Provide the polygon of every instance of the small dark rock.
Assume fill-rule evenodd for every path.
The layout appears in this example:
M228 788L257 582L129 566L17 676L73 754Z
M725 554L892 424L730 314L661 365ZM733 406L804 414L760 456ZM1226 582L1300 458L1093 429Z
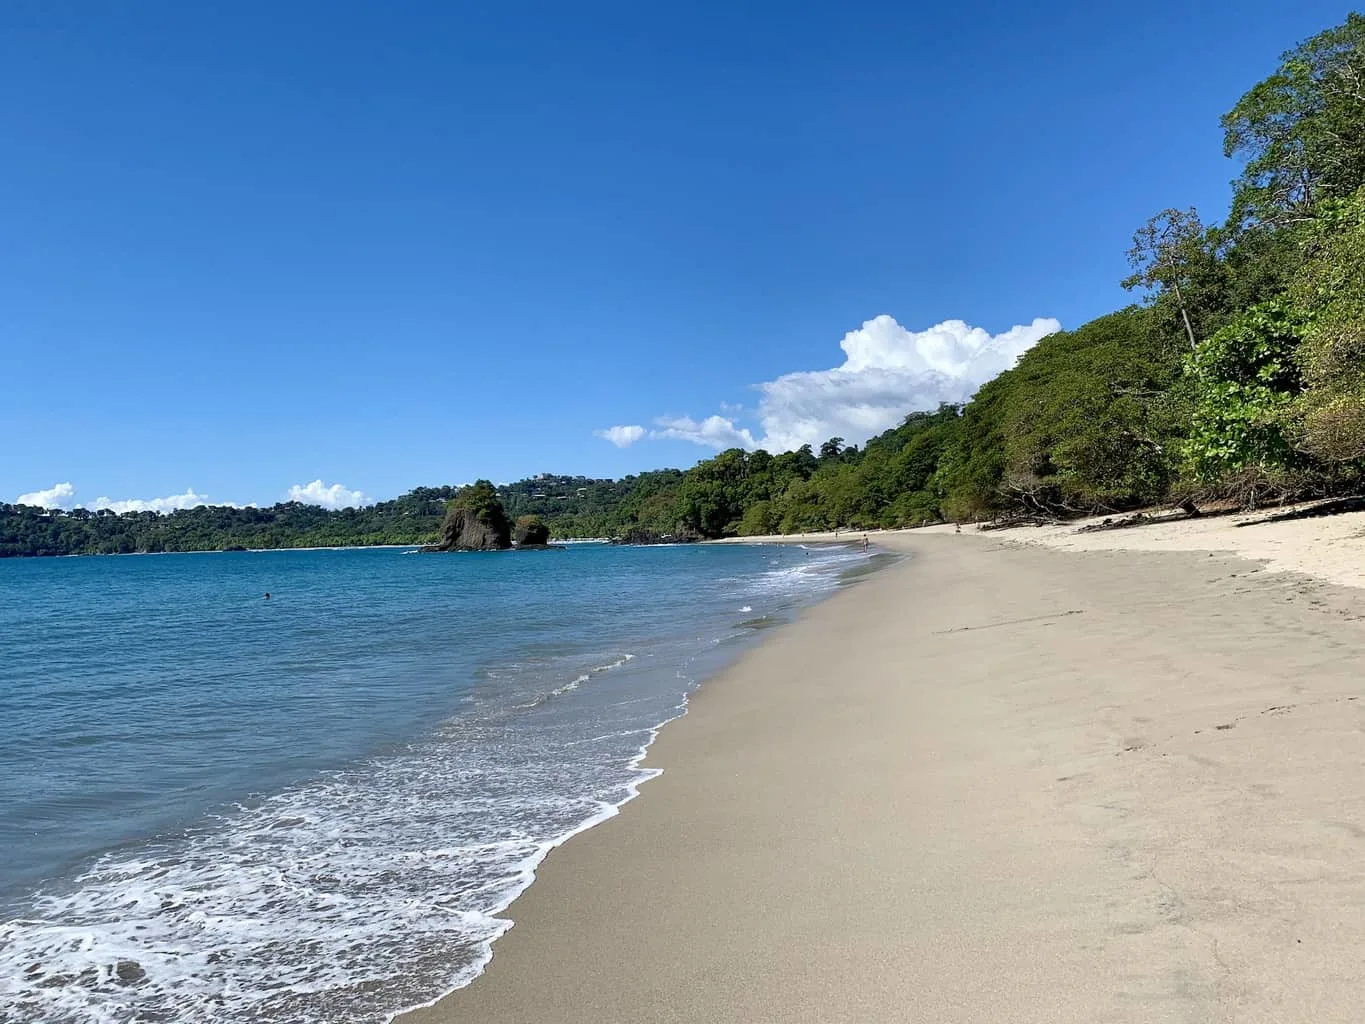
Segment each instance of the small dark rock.
M133 985L142 981L146 977L146 972L136 961L122 960L116 964L114 972L115 978L120 985Z
M550 532L548 527L538 516L532 515L518 517L512 535L514 546L519 549L526 548L542 548L548 545Z

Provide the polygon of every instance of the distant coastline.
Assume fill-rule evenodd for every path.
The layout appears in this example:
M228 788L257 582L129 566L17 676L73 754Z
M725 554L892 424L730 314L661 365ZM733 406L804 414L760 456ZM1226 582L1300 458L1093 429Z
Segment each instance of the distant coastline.
M169 551L95 552L30 557L80 558L90 557L137 557L171 555L206 555L251 554L302 551L335 551L401 549L417 549L421 546L415 543L365 544L355 544L296 546L258 547L232 549L216 548L192 549ZM606 538L574 538L555 541L553 547L568 545L605 544L611 542Z
M191 549L168 551L94 552L87 552L46 556L11 556L22 557L84 558L91 557L139 557L173 555L213 555L252 554L297 551L332 551L397 549L416 548L415 544L352 544L346 545L290 546L227 549L217 548Z

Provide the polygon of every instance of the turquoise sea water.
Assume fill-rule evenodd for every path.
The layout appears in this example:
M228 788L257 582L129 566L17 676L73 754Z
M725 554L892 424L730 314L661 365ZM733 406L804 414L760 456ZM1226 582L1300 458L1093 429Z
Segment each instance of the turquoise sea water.
M613 813L647 775L637 764L656 727L678 713L689 691L767 625L827 592L868 557L851 549L739 546L633 548L581 545L562 551L422 557L400 549L0 560L0 1021L376 1021L449 990L478 973L504 923L497 918L552 845Z

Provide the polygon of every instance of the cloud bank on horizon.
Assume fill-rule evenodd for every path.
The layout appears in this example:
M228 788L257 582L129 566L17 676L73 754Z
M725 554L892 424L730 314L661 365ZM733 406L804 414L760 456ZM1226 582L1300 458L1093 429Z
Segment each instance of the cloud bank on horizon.
M57 508L62 507L74 497L75 487L69 482L55 483L51 488L19 495L15 500L15 504L46 508Z
M318 505L330 509L339 509L347 507L358 507L371 503L361 491L348 489L338 482L327 486L321 479L316 479L308 484L291 486L288 492L288 500L308 504Z
M188 487L185 493L150 499L127 499L115 500L103 495L88 503L76 500L76 489L70 481L53 484L50 488L19 495L15 500L15 504L53 509L83 507L93 511L109 510L118 513L151 511L162 513L209 504L209 498Z
M884 313L845 335L840 344L845 356L843 364L828 370L793 372L754 386L760 395L756 416L763 436L737 424L734 416L713 415L697 421L689 417L657 417L651 430L639 425L616 425L593 433L623 448L643 439L677 438L721 450L734 447L784 452L839 436L856 445L900 423L909 412L933 410L940 404L965 402L986 382L1014 365L1018 358L1041 339L1062 329L1056 318L1039 318L996 335L958 320L948 320L920 332L910 331Z
M111 499L103 495L90 502L77 500L75 486L69 481L55 484L49 488L18 495L14 504L53 509L66 509L81 507L94 511L108 510L120 514L131 512L155 512L160 514L207 505L231 507L254 507L227 501L211 501L208 495L200 494L188 487L184 493L149 499ZM370 504L362 491L348 489L339 483L328 485L319 478L307 484L290 486L285 499L332 509Z

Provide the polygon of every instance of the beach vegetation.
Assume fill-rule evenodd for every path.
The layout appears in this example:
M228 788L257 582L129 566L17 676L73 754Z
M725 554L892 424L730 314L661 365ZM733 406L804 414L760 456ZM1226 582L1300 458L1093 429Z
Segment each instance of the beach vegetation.
M1346 198L1327 201L1305 244L1306 255L1288 289L1289 299L1305 312L1301 343L1295 355L1303 385L1291 414L1298 444L1310 457L1338 466L1350 466L1365 460L1365 189L1359 189Z
M1242 171L1233 186L1231 225L1236 229L1255 227L1274 229L1317 220L1323 201L1347 196L1365 183L1365 17L1353 11L1343 24L1326 29L1283 54L1275 72L1248 90L1222 119L1224 155L1241 161Z
M1181 449L1192 475L1206 481L1250 468L1268 471L1291 468L1304 461L1292 442L1289 424L1292 405L1303 389L1297 354L1307 322L1303 313L1283 299L1276 299L1250 308L1199 345L1186 366L1196 396L1189 431Z

